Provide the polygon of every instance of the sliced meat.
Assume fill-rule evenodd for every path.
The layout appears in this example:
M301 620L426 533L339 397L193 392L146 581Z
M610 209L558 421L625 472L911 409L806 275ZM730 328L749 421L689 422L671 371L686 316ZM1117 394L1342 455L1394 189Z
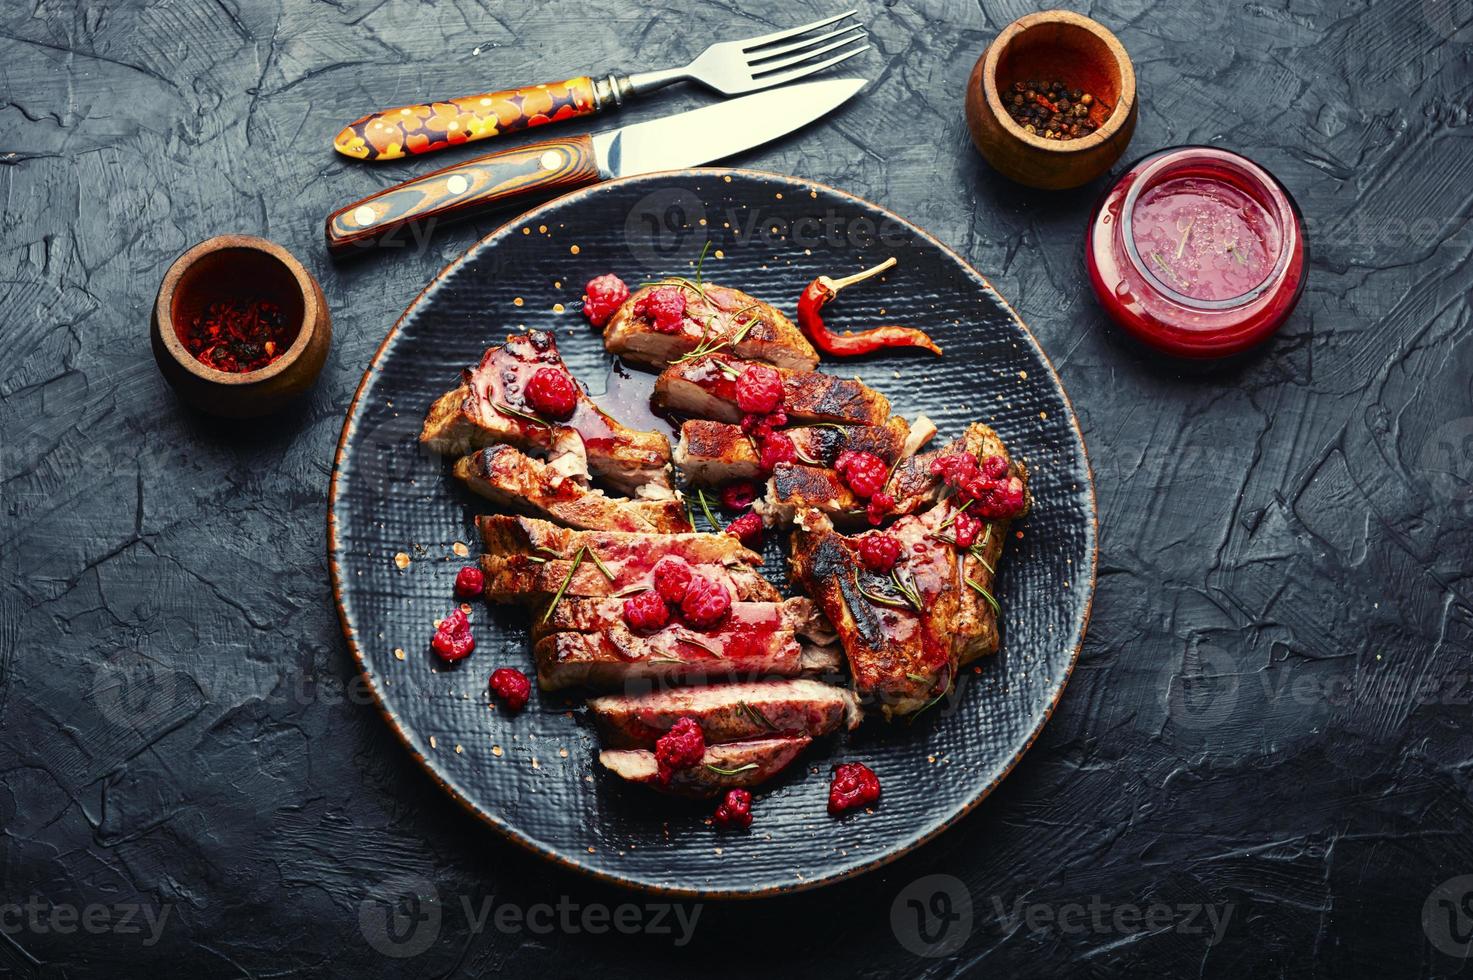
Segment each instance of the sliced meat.
M666 534L692 531L687 511L678 500L643 500L611 497L576 480L559 473L550 465L526 455L511 446L503 445L480 450L456 462L454 473L478 494L504 507L549 519L573 528Z
M656 379L653 401L659 407L682 415L732 423L740 422L743 414L736 401L736 380L749 363L727 356L723 353L705 355L670 365ZM885 425L890 415L888 399L856 379L846 379L815 372L799 372L775 368L782 377L784 392L783 409L791 424L835 423L857 425Z
M834 631L807 597L793 597L777 602L738 600L733 606L733 624L740 628L742 623L772 618L786 630L816 643L834 643ZM532 635L534 640L551 633L568 631L590 633L625 625L623 617L623 597L588 597L568 598L564 597L547 618L534 622Z
M674 451L674 460L690 483L711 486L737 479L759 479L762 475L757 447L738 425L704 420L690 420L682 423L680 439ZM812 465L832 466L840 452L847 449L873 453L889 464L899 459L909 438L910 427L903 418L892 417L882 426L824 425L794 427L783 430L793 441L800 459Z
M671 553L686 559L698 573L726 584L735 600L778 602L782 596L757 570L763 558L743 547L733 536L712 534L649 534L609 531L575 531L533 518L490 514L477 519L485 550L481 563L486 576L486 593L491 602L540 602L562 590L566 597L611 597L620 592L650 584L654 562ZM574 562L579 551L584 550L585 560Z
M708 283L697 284L680 278L637 289L613 316L603 332L606 350L632 362L660 368L698 349L707 349L719 345L719 349L737 358L761 361L797 371L812 371L820 357L799 329L775 308L739 290ZM665 333L655 329L648 318L634 312L641 298L658 288L682 288L686 299L686 313L678 333Z
M588 706L606 745L615 748L649 748L682 717L695 718L709 744L785 735L823 736L840 728L854 729L862 717L853 692L814 680L800 678L653 691L645 694L607 695L589 700Z
M769 480L767 493L757 508L770 523L791 523L799 512L810 509L822 512L838 526L851 529L868 524L864 503L845 486L833 470L797 464L778 464ZM980 458L996 454L1009 459L1004 443L991 428L981 423L973 423L962 436L931 452L903 458L894 467L886 489L896 500L889 516L897 517L915 513L933 505L942 497L946 488L940 477L931 473L931 463L941 455L964 452ZM1016 471L1026 477L1020 464L1013 464Z
M896 569L898 580L866 571L855 558L860 538L847 538L834 532L826 516L806 511L793 535L792 562L794 580L814 599L835 628L846 653L856 692L866 703L873 700L887 717L915 712L945 692L954 683L960 642L956 634L964 626L960 612L961 593L970 590L961 580L957 549L932 536L945 519L944 511L939 509L901 518L885 532L899 539L905 559Z
M654 751L642 749L607 749L600 753L599 760L604 767L625 780L677 795L700 797L714 797L730 789L759 785L785 769L812 740L806 736L759 739L708 746L701 765L675 772L668 785L660 783Z
M496 444L507 444L533 454L567 453L568 433L577 434L589 471L618 491L633 496L673 497L669 466L670 448L668 439L660 433L628 429L606 414L579 388L578 405L572 417L563 424L540 421L522 395L525 384L536 371L547 366L566 370L551 333L535 330L509 336L505 345L488 349L477 367L463 372L461 384L432 403L420 436L420 442L438 454L460 456Z
M647 636L635 633L621 620L595 632L564 631L546 634L532 644L540 687L548 691L580 686L604 689L618 688L638 682L686 683L716 679L749 679L799 676L803 671L802 649L792 630L785 627L775 603L733 603L730 616L721 627L699 631L676 622Z

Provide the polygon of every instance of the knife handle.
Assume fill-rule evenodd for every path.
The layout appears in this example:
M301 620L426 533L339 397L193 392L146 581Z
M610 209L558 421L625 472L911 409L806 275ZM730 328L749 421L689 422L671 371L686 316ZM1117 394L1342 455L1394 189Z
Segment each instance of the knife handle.
M590 114L601 108L601 100L596 96L594 80L588 75L562 81L452 99L447 101L389 109L367 115L344 128L333 141L336 151L347 156L372 161L394 160L569 118Z
M442 219L465 216L514 196L542 191L561 191L591 184L601 180L591 137L584 135L561 140L547 140L493 153L401 183L335 211L326 221L325 234L328 249L334 253L380 240L413 223L433 224Z

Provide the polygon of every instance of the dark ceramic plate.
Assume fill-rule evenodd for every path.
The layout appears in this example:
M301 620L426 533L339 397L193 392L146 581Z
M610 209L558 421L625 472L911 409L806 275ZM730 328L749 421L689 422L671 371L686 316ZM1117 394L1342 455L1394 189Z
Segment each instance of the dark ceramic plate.
M615 181L556 199L488 236L447 269L412 303L371 363L347 416L331 484L329 538L335 590L347 640L388 721L413 753L452 795L514 840L563 864L628 885L694 896L744 896L813 887L881 865L936 835L985 798L1028 748L1059 698L1082 643L1094 587L1097 528L1091 476L1078 424L1057 376L1029 331L980 275L934 238L882 208L821 184L758 172L704 169ZM886 278L854 286L831 307L831 325L913 324L926 328L947 351L940 360L920 351L897 351L840 363L826 358L820 369L857 376L889 396L897 414L927 413L948 438L976 418L993 425L1032 471L1035 508L1008 545L996 592L1004 608L1003 651L962 676L958 691L910 724L872 721L848 736L816 743L789 773L757 794L750 832L718 835L706 822L712 804L676 801L619 783L596 765L597 743L576 698L537 695L516 717L490 707L485 681L494 667L513 664L532 674L524 612L503 607L474 611L478 650L454 669L439 664L427 648L433 621L452 608L451 587L465 543L476 554L473 515L492 508L458 488L444 461L422 452L415 441L425 409L486 348L522 326L554 330L569 368L615 416L641 427L663 424L646 413L650 376L616 370L581 314L581 287L589 278L612 270L631 285L667 274L689 274L709 238L704 277L750 291L791 312L802 287L819 274L848 274L895 255L900 263ZM885 795L875 811L833 819L824 812L830 767L854 759L878 772ZM784 581L778 535L769 534L768 575Z

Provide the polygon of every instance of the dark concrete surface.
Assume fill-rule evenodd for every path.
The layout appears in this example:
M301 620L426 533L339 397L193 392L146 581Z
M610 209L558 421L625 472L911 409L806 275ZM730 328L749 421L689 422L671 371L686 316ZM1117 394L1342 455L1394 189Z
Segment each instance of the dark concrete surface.
M1126 345L1095 306L1082 273L1082 224L1100 185L1049 196L996 178L972 152L961 118L961 84L990 36L1032 4L859 0L877 48L854 67L874 81L863 100L808 131L735 162L823 180L897 210L960 250L1015 304L1059 369L1084 426L1098 485L1103 547L1094 620L1073 682L1037 745L996 794L952 832L879 873L821 891L760 903L666 909L538 863L462 813L411 761L355 686L327 585L325 491L344 409L374 349L398 313L433 274L496 221L446 228L424 247L336 267L324 257L319 226L328 210L427 166L424 161L370 168L333 155L330 137L363 109L600 69L684 60L714 35L739 36L818 17L838 4L230 0L119 3L24 0L0 8L0 498L0 976L544 975L1410 976L1467 974L1473 902L1473 648L1473 345L1469 345L1470 199L1473 195L1473 13L1466 0L1101 2L1082 8L1116 30L1137 63L1143 109L1130 155L1187 141L1237 148L1276 172L1302 204L1314 249L1310 284L1292 321L1260 355L1226 370L1184 373ZM337 323L323 380L297 413L259 425L222 424L181 409L156 370L146 342L147 310L167 264L193 242L224 231L262 234L289 246L319 275ZM636 120L709 100L684 89L627 111ZM415 883L437 903L382 902Z

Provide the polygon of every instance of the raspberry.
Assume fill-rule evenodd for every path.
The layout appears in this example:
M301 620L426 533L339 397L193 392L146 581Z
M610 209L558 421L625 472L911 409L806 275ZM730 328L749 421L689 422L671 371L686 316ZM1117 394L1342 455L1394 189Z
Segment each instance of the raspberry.
M564 371L558 368L546 367L538 370L526 384L524 395L527 402L537 414L549 419L560 421L571 418L577 406L578 389L572 378Z
M882 523L883 517L894 509L895 503L894 496L886 492L881 492L874 495L867 504L866 510L867 518L870 524L877 527Z
M931 472L943 477L944 482L953 487L959 497L976 502L975 513L980 517L990 519L1018 517L1026 507L1026 493L1020 478L1009 475L1007 460L1000 456L987 456L980 464L968 454L958 453L940 457L932 462Z
M772 368L762 365L753 364L745 368L736 381L736 398L739 408L745 413L766 414L779 410L784 401L784 392L781 376Z
M865 499L871 498L882 491L888 479L889 471L884 461L874 454L861 451L845 450L838 454L835 464L835 468L843 482L858 496Z
M830 788L828 810L831 815L836 815L851 809L869 805L877 801L880 795L880 784L874 772L861 763L845 763L835 768Z
M530 696L530 681L521 671L511 668L499 668L491 674L489 684L490 690L499 697L510 711L519 711L525 706Z
M676 556L667 556L660 559L653 568L654 589L665 602L678 605L685 596L693 574L691 568L683 558Z
M714 813L713 820L715 826L721 829L743 829L749 827L752 821L751 810L751 793L743 789L730 789Z
M782 432L772 432L760 441L759 466L764 473L771 473L779 463L797 461L796 447L791 438Z
M475 650L475 639L471 632L469 618L463 609L455 608L438 626L432 640L432 648L442 659L452 662L462 659Z
M761 491L757 484L750 480L735 480L722 487L721 492L721 503L723 508L730 511L743 511L753 503Z
M930 469L931 473L942 477L944 482L955 487L977 472L976 459L967 453L954 453L940 456L931 462Z
M966 512L958 512L953 520L952 531L958 547L963 548L971 548L982 528L982 522L971 514Z
M631 629L640 632L654 632L667 625L670 618L670 611L665 601L657 591L650 590L637 594L624 600L623 613L624 619Z
M686 306L686 298L682 287L670 286L657 288L646 294L637 301L633 311L636 315L648 318L656 331L669 334L679 333L682 328Z
M898 560L901 550L900 543L890 535L870 533L863 536L860 540L858 555L860 562L870 571L882 574L890 572Z
M997 519L1017 517L1024 511L1026 504L1025 490L1022 481L1017 477L1008 477L1004 479L991 482L979 488L975 496L977 512L983 517Z
M591 279L585 287L583 299L583 313L593 326L601 328L605 326L616 311L629 297L629 291L625 283L612 273Z
M656 743L655 751L658 777L662 784L668 784L675 771L691 768L701 763L705 750L705 742L703 732L694 718L683 716Z
M739 539L744 546L758 551L762 546L763 523L761 517L754 512L748 512L734 519L726 528L726 533Z
M688 588L680 604L682 616L689 625L699 628L706 628L716 625L728 614L732 600L726 588L722 583L698 575L692 577Z
M744 434L759 440L764 439L774 431L786 425L788 421L787 414L779 409L768 414L747 413L742 416L740 426Z
M454 585L454 593L459 598L467 600L478 598L484 594L484 575L481 569L475 566L465 566L458 571Z

